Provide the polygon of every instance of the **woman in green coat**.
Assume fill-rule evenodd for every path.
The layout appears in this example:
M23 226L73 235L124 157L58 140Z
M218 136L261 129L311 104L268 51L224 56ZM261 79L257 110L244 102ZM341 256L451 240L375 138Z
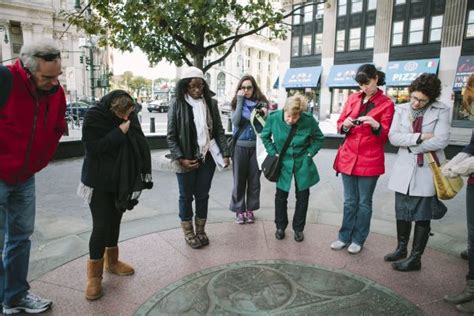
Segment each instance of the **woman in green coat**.
M278 155L281 151L290 132L292 126L296 124L296 132L282 160L280 175L277 184L275 199L275 218L276 230L275 237L280 240L284 238L286 228L288 224L287 203L292 177L295 178L296 203L293 221L294 239L299 242L305 238L303 232L305 224L309 197L309 188L319 182L319 175L313 159L321 147L324 137L317 122L311 114L306 112L307 102L305 97L299 95L288 98L283 110L279 110L270 114L261 135L262 141L269 155Z

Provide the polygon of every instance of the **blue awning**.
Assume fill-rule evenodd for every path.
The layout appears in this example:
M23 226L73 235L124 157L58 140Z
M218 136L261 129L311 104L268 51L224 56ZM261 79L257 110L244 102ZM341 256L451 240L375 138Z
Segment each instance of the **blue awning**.
M273 89L278 89L279 87L279 78L278 76L273 86Z
M431 59L425 59L402 61L392 61L388 63L386 74L386 86L408 86L414 80L423 73L431 73L436 74L438 69L439 58L433 58Z
M283 87L288 88L300 88L313 87L317 87L321 73L322 68L318 66L319 67L309 67L291 68L286 72L285 77L283 83Z
M328 87L334 88L339 87L358 87L357 83L354 79L357 69L363 64L354 64L334 65L331 69L326 83Z
M465 86L469 77L473 72L474 74L474 56L460 56L457 67L453 85L453 90L456 91L461 91Z

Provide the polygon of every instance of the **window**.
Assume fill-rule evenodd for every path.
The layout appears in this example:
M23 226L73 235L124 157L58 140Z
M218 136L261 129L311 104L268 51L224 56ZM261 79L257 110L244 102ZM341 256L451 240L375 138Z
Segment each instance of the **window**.
M339 30L337 31L336 46L336 51L344 51L345 49L345 30Z
M205 77L206 79L206 83L207 81L208 86L211 86L211 77L210 73L206 73Z
M443 16L441 15L437 16L432 16L431 21L430 36L429 40L430 42L439 41L441 40L441 35L443 20Z
M312 35L304 35L302 39L302 55L311 55L312 47Z
M251 55L251 48L248 48L247 51L247 56L250 57Z
M318 19L323 18L324 14L324 3L319 3L321 4L317 4L316 14L315 18Z
M312 22L313 18L313 5L308 5L304 7L304 15L303 22L305 23Z
M262 59L262 51L259 51L258 54L258 59Z
M339 0L338 3L338 16L345 16L347 12L347 0Z
M413 44L422 43L423 41L424 18L420 18L416 19L412 19L410 22L409 36L408 40L408 44Z
M361 28L351 28L350 31L349 36L350 34L349 43L349 50L356 50L360 49L361 30Z
M375 27L373 24L372 26L368 26L366 27L365 38L365 47L366 49L373 48L374 46L374 35Z
M301 23L301 9L298 10L293 13L293 24L296 25Z
M351 13L355 13L362 12L363 0L352 0L351 11Z
M403 39L403 35L404 21L398 21L400 22L395 22L393 23L392 40L392 46L402 45Z
M225 74L222 72L220 72L217 77L217 96L219 97L223 97L225 94Z
M468 19L466 24L467 24L466 34L466 38L473 38L474 36L474 10L470 10L469 12Z
M321 54L322 52L322 44L323 34L321 33L316 33L315 36L315 54Z
M395 3L395 5L401 5L406 3L406 0L396 0Z
M293 37L292 40L291 56L299 56L299 37Z
M367 9L368 11L373 10L375 10L377 5L377 0L368 0Z

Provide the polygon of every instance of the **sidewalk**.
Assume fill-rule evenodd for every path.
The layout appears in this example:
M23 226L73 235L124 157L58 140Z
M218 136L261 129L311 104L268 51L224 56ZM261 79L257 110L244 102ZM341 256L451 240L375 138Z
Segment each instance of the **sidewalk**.
M117 314L130 315L153 294L190 273L227 263L251 260L273 260L282 259L321 265L367 277L408 299L430 314L446 315L454 312L454 307L442 302L442 295L462 289L467 265L457 255L466 248L465 191L446 203L449 211L443 219L432 223L434 235L429 240L427 253L423 258L422 272L402 274L394 272L383 260L383 256L395 248L394 194L387 189L388 174L380 178L375 193L371 234L360 256L350 256L345 252L330 251L329 245L337 236L337 231L342 219L342 182L332 169L335 150L322 150L315 158L322 182L311 189L305 240L300 244L294 243L289 229L286 239L279 244L274 238L273 215L274 184L262 179L261 208L257 213L258 223L253 227L247 225L243 227L233 223L233 215L228 209L232 185L231 171L216 172L209 200L209 233L212 244L206 249L195 251L185 246L179 227L177 212L178 187L175 174L165 170L169 163L163 156L167 151L153 151L154 169L154 189L143 193L139 205L132 211L125 214L121 230L123 256L137 268L137 275L127 279L109 276L105 278L107 295L96 303L85 302L82 291L85 285L85 263L91 226L91 217L88 207L75 194L80 175L82 159L72 159L53 163L36 176L37 196L37 213L35 233L32 239L32 255L29 275L34 289L39 294L53 298L56 303L51 313L59 315L102 314L117 310ZM387 154L387 170L391 170L395 155ZM290 217L294 207L294 194L290 193ZM250 235L257 244L253 247Z

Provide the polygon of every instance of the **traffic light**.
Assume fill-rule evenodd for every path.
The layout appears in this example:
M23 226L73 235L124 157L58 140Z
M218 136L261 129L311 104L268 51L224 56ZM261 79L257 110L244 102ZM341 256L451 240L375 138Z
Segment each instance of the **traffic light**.
M80 63L83 64L84 62L84 56L80 56Z

